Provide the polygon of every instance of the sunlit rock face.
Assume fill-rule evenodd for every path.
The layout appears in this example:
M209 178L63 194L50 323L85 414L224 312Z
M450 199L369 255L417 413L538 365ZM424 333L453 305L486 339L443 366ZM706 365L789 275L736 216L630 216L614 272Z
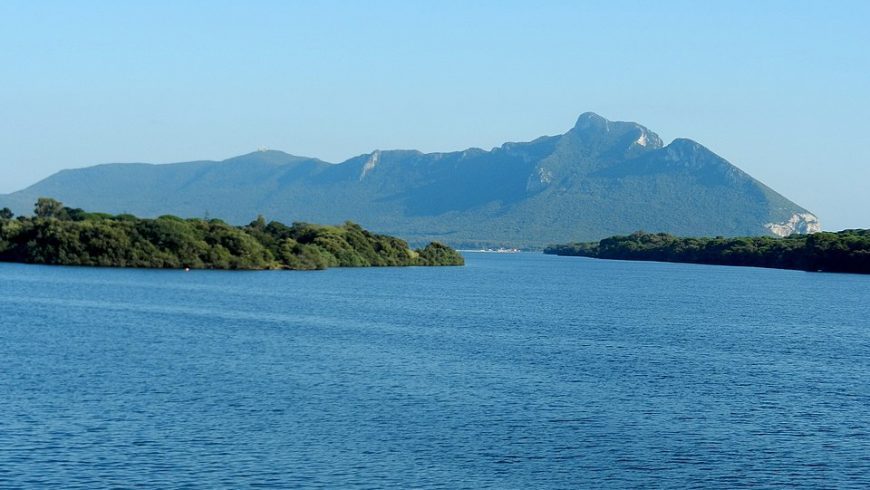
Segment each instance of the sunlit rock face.
M768 223L763 226L773 234L780 237L785 237L794 234L809 234L821 231L821 227L820 222L816 216L810 213L795 213L786 221L779 223Z

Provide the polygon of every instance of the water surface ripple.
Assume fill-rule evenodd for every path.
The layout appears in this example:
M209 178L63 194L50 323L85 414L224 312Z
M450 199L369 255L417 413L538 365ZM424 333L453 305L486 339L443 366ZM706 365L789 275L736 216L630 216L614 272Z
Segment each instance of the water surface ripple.
M468 254L465 268L339 269L316 273L116 270L0 264L0 487L305 488L868 488L870 478L870 277L695 265L604 261L525 254L514 255Z

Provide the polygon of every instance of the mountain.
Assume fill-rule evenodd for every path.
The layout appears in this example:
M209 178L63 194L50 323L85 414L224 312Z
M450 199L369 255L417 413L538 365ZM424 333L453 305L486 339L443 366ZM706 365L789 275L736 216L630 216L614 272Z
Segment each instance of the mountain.
M239 224L249 222L259 214L275 220L339 223L349 219L377 232L400 236L414 243L438 239L454 246L499 246L536 247L569 241L589 241L640 230L695 236L784 235L819 231L817 218L696 142L678 138L665 147L658 135L637 123L609 121L593 113L584 113L567 133L522 143L506 143L489 151L473 148L457 152L426 154L409 150L376 151L336 164L276 151L260 151L218 162L204 161L170 164L106 164L80 169L61 171L23 190L0 197L0 207L8 206L18 213L29 213L36 198L43 196L57 198L69 206L150 217L167 214L189 217L220 216Z

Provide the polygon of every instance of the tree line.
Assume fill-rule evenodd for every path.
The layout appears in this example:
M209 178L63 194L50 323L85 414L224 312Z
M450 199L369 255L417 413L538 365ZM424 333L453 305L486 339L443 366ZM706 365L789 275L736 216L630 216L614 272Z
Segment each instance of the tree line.
M750 266L811 271L870 273L870 230L853 229L836 232L823 232L806 235L792 235L788 237L686 238L663 233L636 232L630 235L609 237L598 242L551 245L544 252L550 254L572 256L583 256L608 259L698 263L704 264Z
M232 226L218 219L184 219L170 215L145 220L129 214L115 215L89 212L65 206L53 198L38 198L32 217L16 216L6 208L0 210L0 261L41 264L119 267L227 269L279 269L310 270L337 267L464 265L464 260L460 254L446 245L434 242L421 249L413 250L402 239L370 232L351 222L336 226L296 223L289 226L276 221L268 222L261 216L246 226Z

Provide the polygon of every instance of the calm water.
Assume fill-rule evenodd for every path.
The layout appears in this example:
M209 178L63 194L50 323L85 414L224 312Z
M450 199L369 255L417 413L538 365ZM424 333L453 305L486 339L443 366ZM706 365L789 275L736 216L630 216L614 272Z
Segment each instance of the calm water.
M406 488L797 487L870 487L870 277L692 265L601 261L530 254L510 255L469 254L466 268L351 269L309 273L115 270L0 264L0 487L223 487Z

